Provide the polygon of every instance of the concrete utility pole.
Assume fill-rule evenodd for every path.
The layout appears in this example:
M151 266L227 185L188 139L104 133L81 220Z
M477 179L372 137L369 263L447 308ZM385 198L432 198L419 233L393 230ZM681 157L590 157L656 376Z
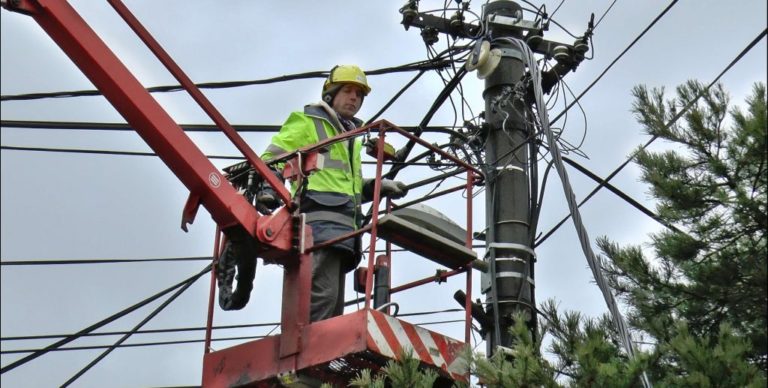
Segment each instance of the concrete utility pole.
M487 253L484 260L489 264L489 271L483 275L482 291L486 296L484 316L481 308L473 314L479 322L483 323L488 356L495 353L499 346L510 347L513 343L509 333L515 313L522 312L533 334L536 326L534 268L535 256L532 246L535 233L531 224L535 193L531 192L531 179L537 179L536 174L530 174L536 163L535 127L529 110L533 91L524 54L511 39L520 39L535 52L558 61L553 67L542 74L542 88L545 94L568 72L573 70L583 60L590 28L583 38L570 45L543 40L543 33L549 24L544 14L536 22L523 20L523 9L514 1L498 0L483 5L481 26L465 23L461 9L449 19L418 13L418 1L410 1L400 9L406 29L412 26L422 29L421 35L429 45L437 41L438 32L449 34L455 38L479 38L471 56L467 60L468 70L478 69L478 77L486 79L483 97L485 101L484 119L486 188L486 212L487 228L485 234ZM460 9L468 7L466 2L460 4Z
M486 295L486 310L500 330L491 330L486 336L487 354L492 354L498 345L510 346L512 342L509 327L513 325L512 315L521 310L528 319L530 327L535 320L534 297L533 262L534 256L529 235L531 219L529 173L529 149L525 144L533 129L526 121L525 90L516 87L524 77L526 70L521 51L512 42L500 39L493 46L501 52L500 64L486 77L483 95L485 102L485 119L488 129L485 153L487 189L486 194L486 234L487 260L491 266L486 280L481 284ZM516 3L509 1L498 1L487 4L483 11L483 19L488 20L492 16L513 18L523 10ZM506 25L488 25L490 36L522 39L522 31Z

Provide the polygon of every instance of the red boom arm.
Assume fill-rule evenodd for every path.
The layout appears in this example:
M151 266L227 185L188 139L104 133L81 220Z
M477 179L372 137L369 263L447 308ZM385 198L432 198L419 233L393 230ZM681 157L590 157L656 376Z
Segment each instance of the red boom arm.
M257 222L261 225L269 223L267 219L259 221L262 217L249 202L230 185L218 170L99 37L65 0L19 0L15 1L2 1L2 5L8 9L30 15L61 48L191 192L190 200L184 210L184 222L191 222L198 203L202 203L217 224L224 230L239 225L251 236L257 236ZM265 163L252 151L235 131L119 0L110 0L111 4L168 69L232 141L250 163L276 191L281 199L290 207L290 193L269 171ZM269 246L279 245L281 249L287 248L283 242L273 241L261 241Z

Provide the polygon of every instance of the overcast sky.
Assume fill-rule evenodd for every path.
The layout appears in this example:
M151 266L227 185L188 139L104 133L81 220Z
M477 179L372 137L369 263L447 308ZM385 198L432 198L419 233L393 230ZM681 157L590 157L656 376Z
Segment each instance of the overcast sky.
M2 260L89 259L134 259L211 256L215 226L203 208L188 234L179 229L180 216L188 191L158 158L2 150ZM254 1L125 1L130 9L195 82L252 80L310 71L327 70L339 63L355 63L366 69L386 68L428 58L418 29L404 30L400 23L399 1L290 1L253 2ZM587 131L582 150L589 158L572 157L598 175L607 176L639 145L649 140L632 116L630 89L637 84L670 89L692 78L708 84L747 44L766 28L766 2L762 0L682 0L606 74L581 102L587 120L576 107L569 112L563 137L576 144ZM74 333L199 272L207 263L199 261L161 263L35 266L2 266L2 337ZM1 11L2 95L88 89L94 87L29 16ZM74 387L146 387L200 385L203 343L117 349L79 379ZM555 299L563 310L575 310L594 317L607 311L569 222L537 249L536 300ZM290 112L319 99L321 78L269 85L204 91L232 124L280 124ZM618 1L595 30L593 57L564 79L576 95L586 88L669 3L669 1ZM72 1L74 6L146 87L176 83L105 2ZM643 244L658 225L609 192L601 191L581 209L591 239L604 235L620 243ZM2 145L149 152L148 148L136 133L2 128ZM101 96L2 102L2 120L38 120L124 123L122 118ZM4 387L47 387L61 385L103 351L95 350L52 352L0 376ZM259 265L251 301L242 311L215 311L215 325L278 322L281 269ZM205 326L210 277L205 276L143 328L158 329ZM417 125L444 85L435 72L425 75L381 117L401 126ZM735 103L742 105L754 82L766 79L765 38L721 79ZM423 287L394 296L403 313L457 308L451 294L465 284L462 276L442 284ZM553 18L577 35L583 33L591 12L599 18L612 3L605 1L565 1ZM364 120L374 114L412 77L413 73L369 77L372 90L359 115ZM202 111L183 92L152 94L180 124L210 123ZM546 232L567 213L560 180L551 173L538 230ZM416 256L401 254L393 258L394 286L434 274L436 265ZM631 164L612 182L631 197L652 208L647 187L639 182L639 170ZM204 153L211 155L236 155L222 134L190 134ZM482 82L471 73L463 79L464 94L476 114L483 110ZM159 335L135 335L127 343L203 339L202 331ZM144 318L159 301L102 329L106 331L128 330ZM2 351L44 347L56 340L1 341ZM595 185L573 169L568 171L578 199L583 198ZM429 203L462 224L466 222L463 210L457 212L455 202L437 201ZM215 337L264 335L275 326L216 332ZM463 338L462 323L425 326L456 338ZM484 195L474 199L474 229L484 229ZM447 103L432 120L432 125L453 125L454 113ZM415 323L462 318L461 312L406 318ZM269 142L266 135L242 135L259 154ZM68 346L111 344L117 336L81 339ZM554 24L544 37L569 43L573 40ZM421 11L442 8L442 1L421 1ZM419 180L430 170L401 174L407 182ZM12 354L1 357L3 367L24 355ZM562 98L550 112L551 118L563 109ZM238 342L213 342L215 350ZM545 1L550 14L560 1ZM470 8L479 14L482 2L474 1ZM356 297L348 280L347 299ZM445 49L445 36L441 36L437 50ZM429 141L444 142L447 138L433 135ZM233 161L215 160L221 168Z

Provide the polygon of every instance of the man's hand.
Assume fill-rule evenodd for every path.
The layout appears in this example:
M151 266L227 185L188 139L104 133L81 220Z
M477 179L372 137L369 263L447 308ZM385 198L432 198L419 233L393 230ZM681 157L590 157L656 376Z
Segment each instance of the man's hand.
M381 196L389 197L392 199L398 199L404 197L408 192L408 188L405 183L388 179L382 179L380 191ZM373 200L373 193L375 181L374 179L367 179L364 181L362 194L363 202L369 202Z
M394 199L398 199L403 197L407 195L408 191L407 185L403 182L386 179L382 179L381 184L381 188L380 192L382 196L386 196Z

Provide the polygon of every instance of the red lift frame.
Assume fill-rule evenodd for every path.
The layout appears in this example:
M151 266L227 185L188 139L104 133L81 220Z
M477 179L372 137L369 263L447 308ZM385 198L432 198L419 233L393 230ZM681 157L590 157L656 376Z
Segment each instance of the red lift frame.
M370 309L373 269L375 250L370 248L367 274L365 310L308 325L311 273L311 250L295 250L293 238L297 233L302 241L301 246L311 246L311 231L307 228L285 227L294 219L295 206L288 191L254 152L130 12L120 0L107 0L111 5L189 93L264 179L272 186L286 206L272 216L263 216L223 178L221 172L217 169L72 7L64 0L12 0L1 2L5 8L31 16L81 70L190 191L190 198L184 208L182 228L191 223L200 203L208 210L222 232L240 228L259 242L262 256L285 266L281 335L232 348L234 352L222 351L205 354L203 380L204 386L221 386L239 383L259 384L255 374L267 377L290 373L334 355L326 349L331 344L322 333L356 333L358 340L350 340L366 351L384 346L369 334L372 323L401 325L408 335L431 337L438 345L456 355L463 344L379 313ZM466 185L468 195L467 220L472 223L471 191L480 174L476 169L384 120L342 135L345 139L373 130L380 130L373 207L378 210L385 131L399 132L467 169L468 178ZM277 358L264 357L261 367L250 364L260 362L262 354L239 354L244 358L224 363L225 358L236 354L244 346L256 346L260 349L272 349ZM467 272L467 282L465 343L469 341L471 294L471 262L460 269ZM376 240L378 212L374 212L371 226L355 233L371 232L371 242ZM444 362L442 371L454 379L463 377L449 370L452 366ZM417 356L428 356L432 349L416 347ZM471 223L467 233L467 247L471 248ZM206 335L206 350L210 336L211 308L209 312L209 331ZM390 343L391 353L399 347ZM254 367L262 371L241 370ZM340 136L325 142L339 141ZM316 350L301 352L309 347ZM217 232L216 249L219 241Z
M349 374L337 380L327 374L328 365L343 359L346 368L359 371L363 367L382 367L387 359L398 357L400 351L408 347L414 349L414 356L426 364L436 367L443 380L437 386L447 386L444 379L469 381L461 359L461 352L470 341L472 266L469 262L440 276L444 278L466 272L465 324L464 343L389 316L371 308L371 302L379 212L374 210L370 224L359 230L338 237L332 240L306 248L308 253L339 241L365 233L370 233L371 244L369 248L365 285L365 302L363 310L309 324L308 304L295 305L291 301L300 298L305 304L311 286L310 274L300 275L305 261L297 267L286 268L284 284L280 334L213 352L208 351L210 342L206 342L203 370L203 387L249 386L270 387L308 377L323 378L323 382L346 384ZM444 192L466 190L468 223L465 246L471 250L472 236L472 189L482 176L476 168L383 119L371 124L339 135L296 151L286 156L301 155L298 159L306 159L332 143L367 135L377 136L379 141L372 209L379 209L382 198L379 194L383 165L383 144L387 132L393 132L406 137L459 166L467 175L466 183ZM208 324L206 338L210 338L212 324L214 292L212 287L209 301ZM394 288L393 291L408 289L435 280L434 276ZM386 257L391 255L391 247L388 241ZM387 213L391 206L387 203Z

